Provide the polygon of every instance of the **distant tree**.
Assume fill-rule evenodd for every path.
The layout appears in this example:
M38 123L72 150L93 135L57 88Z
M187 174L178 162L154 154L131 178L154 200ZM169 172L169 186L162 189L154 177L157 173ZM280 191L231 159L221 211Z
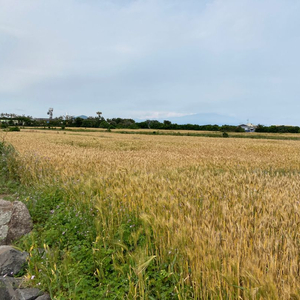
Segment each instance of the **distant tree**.
M171 129L172 125L171 121L167 120L165 120L163 121L164 129Z
M233 131L238 132L245 132L245 129L239 126L236 126L235 130Z
M163 124L161 123L157 120L151 120L150 123L150 128L153 129L163 129Z
M76 117L74 121L74 126L77 127L81 127L83 124L84 119L80 117Z
M140 122L136 123L137 126L142 129L147 129L148 127L148 122L146 121L142 121L144 122Z
M147 126L149 130L151 127L151 120L146 120Z
M222 125L220 128L221 131L226 132L245 132L245 131L242 127L233 125Z
M111 126L107 121L103 120L103 122L102 120L99 127L102 128L111 128Z
M273 125L269 127L268 126L268 131L267 132L277 133L279 128L278 127L278 126Z
M112 128L114 128L118 125L117 124L114 120L115 119L107 119L107 121Z
M258 124L255 130L255 132L267 132L268 129L266 129L268 128L263 125L259 124Z
M87 118L89 119L84 119L81 126L84 127L93 127L93 119L91 118Z

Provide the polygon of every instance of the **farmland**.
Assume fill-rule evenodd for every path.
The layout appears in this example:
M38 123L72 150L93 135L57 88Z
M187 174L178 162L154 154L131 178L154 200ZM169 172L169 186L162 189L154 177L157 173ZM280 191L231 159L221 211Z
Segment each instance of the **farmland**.
M300 196L300 141L268 139L214 138L191 136L126 134L99 131L89 132L26 129L19 132L1 133L5 142L13 145L18 155L7 167L27 191L19 194L22 201L27 202L35 221L35 231L21 243L31 254L28 270L28 278L33 278L31 284L40 286L49 291L54 299L300 299ZM42 247L45 255L38 255Z

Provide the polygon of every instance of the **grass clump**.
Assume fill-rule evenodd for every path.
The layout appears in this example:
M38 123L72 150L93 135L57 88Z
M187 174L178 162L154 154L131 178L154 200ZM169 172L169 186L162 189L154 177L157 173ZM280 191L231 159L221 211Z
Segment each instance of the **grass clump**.
M223 132L222 135L223 138L228 138L229 136L227 132Z
M14 127L9 127L9 131L20 131L20 128L17 126L12 126Z

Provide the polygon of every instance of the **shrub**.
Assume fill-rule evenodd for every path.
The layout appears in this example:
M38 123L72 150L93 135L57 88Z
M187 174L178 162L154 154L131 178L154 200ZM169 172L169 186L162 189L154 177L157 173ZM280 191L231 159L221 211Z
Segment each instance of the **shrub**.
M9 127L9 131L20 131L20 128L17 126L13 126L15 127Z

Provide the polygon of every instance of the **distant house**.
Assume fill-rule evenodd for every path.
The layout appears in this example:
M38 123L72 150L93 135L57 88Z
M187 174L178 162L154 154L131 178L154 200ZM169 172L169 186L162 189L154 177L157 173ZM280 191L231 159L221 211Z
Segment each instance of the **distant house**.
M244 132L255 132L256 126L251 123L246 123L248 124L242 124L238 126L242 128L246 131Z

